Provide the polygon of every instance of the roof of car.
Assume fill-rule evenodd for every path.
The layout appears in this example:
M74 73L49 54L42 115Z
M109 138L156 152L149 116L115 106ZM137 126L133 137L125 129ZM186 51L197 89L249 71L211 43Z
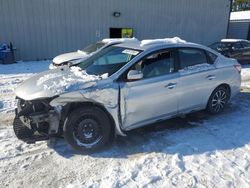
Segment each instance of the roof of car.
M230 43L239 42L245 41L250 42L244 39L222 39L221 42L232 42Z
M187 42L177 37L173 37L175 38L154 39L151 39L134 42L125 42L120 44L114 45L117 46L127 48L140 50L145 51L143 50L148 50L160 47L164 47L168 48L175 47L189 47L200 48L208 50L212 50L211 49L205 46L199 44Z
M115 43L130 42L136 42L140 41L136 38L135 37L131 38L107 38L102 40L102 42L107 43Z

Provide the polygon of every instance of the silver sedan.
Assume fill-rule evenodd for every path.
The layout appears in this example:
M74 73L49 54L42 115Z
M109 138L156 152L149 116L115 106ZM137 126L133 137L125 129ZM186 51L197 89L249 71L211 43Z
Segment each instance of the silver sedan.
M223 56L211 49L201 45L186 42L178 38L168 39L146 40L139 42L118 44L104 49L83 61L76 67L65 67L41 73L26 81L17 88L16 93L18 100L18 106L14 123L14 130L18 138L26 142L33 142L48 139L55 135L63 135L67 142L76 149L86 152L92 152L106 145L115 134L125 136L127 131L159 121L205 109L210 113L215 114L222 111L230 99L240 91L241 78L240 73L241 67L237 61Z

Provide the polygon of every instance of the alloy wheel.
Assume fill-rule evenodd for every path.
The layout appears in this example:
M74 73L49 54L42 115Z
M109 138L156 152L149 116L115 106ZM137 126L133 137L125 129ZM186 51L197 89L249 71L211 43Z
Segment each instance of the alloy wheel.
M218 90L214 95L212 99L212 109L216 112L218 112L224 108L226 104L227 100L227 95L225 91L223 90Z

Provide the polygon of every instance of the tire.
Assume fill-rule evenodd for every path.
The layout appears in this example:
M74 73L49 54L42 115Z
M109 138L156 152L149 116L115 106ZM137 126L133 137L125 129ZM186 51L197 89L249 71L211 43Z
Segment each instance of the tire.
M207 107L207 111L212 114L217 114L224 110L224 109L228 102L230 98L230 93L228 89L222 86L219 86L214 90L209 99Z
M33 136L34 132L24 125L22 121L21 121L19 117L15 117L13 123L13 129L15 134L18 139L23 140L31 138Z
M106 113L98 107L93 107L89 106L84 108L79 108L73 111L68 117L65 122L63 129L63 134L66 141L69 145L75 149L84 153L91 153L100 149L107 145L110 139L111 133L111 123Z

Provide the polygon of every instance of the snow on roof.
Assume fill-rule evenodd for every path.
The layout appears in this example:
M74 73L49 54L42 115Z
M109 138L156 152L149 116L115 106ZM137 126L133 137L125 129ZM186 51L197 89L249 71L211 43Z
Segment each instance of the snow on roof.
M243 39L222 39L221 42L236 42L245 41Z
M136 38L134 37L132 38L107 38L102 40L102 42L106 43L121 42L136 42L140 41Z
M141 42L141 46L155 45L168 44L181 44L186 43L186 41L181 39L178 37L173 37L175 38L170 38L158 39L154 39L142 40Z
M250 11L240 11L238 12L232 12L230 18L231 21L238 20L250 20Z

